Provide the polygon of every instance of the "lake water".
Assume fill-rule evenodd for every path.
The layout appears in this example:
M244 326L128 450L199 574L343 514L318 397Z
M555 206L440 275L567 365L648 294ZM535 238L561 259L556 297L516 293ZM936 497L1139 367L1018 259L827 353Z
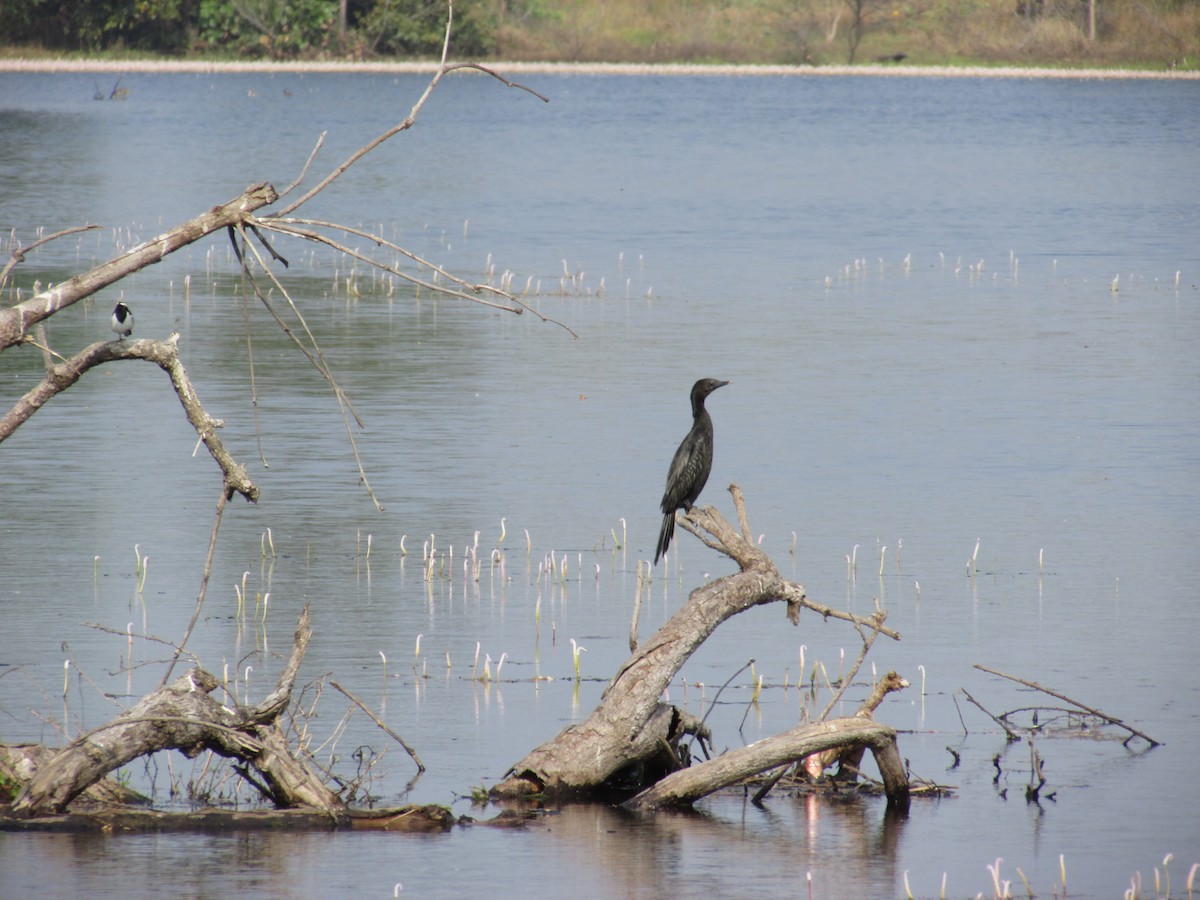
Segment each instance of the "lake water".
M237 834L120 837L0 835L0 893L6 896L220 897L431 896L807 896L877 897L933 896L991 895L993 863L1016 893L1061 891L1060 857L1071 897L1114 897L1139 875L1148 896L1166 853L1175 894L1200 855L1200 791L1191 769L1200 730L1200 690L1190 672L1200 621L1191 581L1198 559L1200 492L1200 82L1009 79L535 75L523 76L550 104L482 77L448 77L411 130L379 148L306 209L309 216L371 229L471 280L505 277L553 324L409 291L331 254L281 240L286 284L366 426L355 438L381 513L363 491L334 399L259 307L249 311L265 469L257 452L240 281L224 235L199 243L48 322L50 344L63 355L108 336L109 312L123 292L144 338L181 331L184 360L204 402L264 493L257 507L233 501L222 524L210 595L190 650L252 702L270 691L302 605L312 603L315 633L300 680L329 675L374 707L430 767L418 781L404 751L329 689L308 724L321 758L352 778L358 749L387 752L369 790L381 803L436 802L484 819L465 797L591 708L625 656L638 562L652 556L666 462L689 425L687 389L701 375L732 380L709 401L717 432L716 464L702 500L733 516L726 485L740 484L761 546L817 601L868 613L878 597L904 640L879 642L868 659L914 682L880 707L915 775L957 789L892 821L879 801L844 803L774 793L761 810L735 796L702 801L698 814L635 820L604 807L567 808L518 833L475 828L438 836ZM101 723L158 682L167 648L141 636L178 640L193 610L220 483L160 373L148 365L95 369L0 446L0 739L55 742ZM44 246L17 269L3 299L81 270L268 179L281 189L298 174L321 131L329 133L310 182L407 113L428 79L419 75L127 74L127 100L93 102L112 76L0 73L0 232L6 244L92 221L105 228ZM859 652L852 628L766 606L725 625L687 664L669 699L699 714L748 659L768 685L753 705L750 671L741 674L708 716L721 749L786 730L813 710L796 686L801 664L835 680ZM1164 746L1055 729L1038 740L1048 780L1040 805L1024 802L1030 751L1005 739L962 690L994 712L1060 703L977 670L975 662L1042 683L1144 730ZM681 531L641 613L643 638L729 562ZM41 378L41 354L29 347L0 357L4 409ZM146 789L202 778L201 766L176 755L129 767L130 782ZM431 541L450 563L426 580L421 547ZM850 713L869 689L870 661L841 710ZM474 681L486 658L504 657L499 682ZM478 531L479 580L462 569ZM587 648L575 682L570 639ZM139 594L135 553L150 558ZM265 624L253 598L270 591Z

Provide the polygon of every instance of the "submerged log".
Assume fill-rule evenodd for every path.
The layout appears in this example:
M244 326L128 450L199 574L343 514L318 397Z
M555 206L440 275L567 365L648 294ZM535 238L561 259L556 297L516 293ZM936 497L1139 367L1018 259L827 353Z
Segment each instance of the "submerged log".
M445 806L411 806L347 812L335 816L307 809L267 810L237 810L210 808L186 812L169 812L123 807L109 807L30 819L0 815L0 831L80 833L95 832L112 833L215 832L271 830L276 831L381 830L410 833L442 832L450 829L458 821Z
M311 632L307 607L300 616L291 656L273 692L257 706L232 709L215 701L210 694L220 685L213 675L197 667L175 681L146 696L112 722L88 732L38 764L9 811L16 818L62 814L79 795L113 771L136 758L163 750L179 750L192 759L206 750L243 762L248 768L238 771L280 808L305 807L334 817L343 813L346 805L328 789L309 762L292 754L275 722L286 708ZM250 777L251 767L259 777Z
M806 597L803 586L784 579L772 561L753 541L740 489L730 485L742 530L740 534L712 507L693 507L678 523L738 564L739 571L697 588L682 607L620 667L596 708L583 722L569 726L555 738L539 746L510 769L502 782L491 789L494 797L518 797L533 794L576 795L603 790L619 774L661 759L664 748L674 751L681 736L689 731L689 719L682 711L660 702L660 697L693 652L728 618L759 605L780 601L786 602L788 619L796 625L802 608L812 609L823 616L841 618L898 639L900 635L884 626L885 612L864 618L816 604ZM674 769L687 764L677 760Z

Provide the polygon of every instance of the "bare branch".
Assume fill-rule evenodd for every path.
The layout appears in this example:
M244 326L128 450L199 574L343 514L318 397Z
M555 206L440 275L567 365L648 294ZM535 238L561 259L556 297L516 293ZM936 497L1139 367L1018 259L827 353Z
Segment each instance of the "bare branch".
M510 80L501 75L493 69L474 62L461 62L442 66L448 71L466 68L477 70L492 76L507 86L525 91L531 94L546 103L550 102L549 98L527 86Z
M216 546L217 537L224 510L230 496L228 489L223 486L218 499L214 521L210 534L210 540L200 586L192 617L176 650L176 654L168 666L160 683L160 688L165 687L170 678L176 664L184 653L186 645L195 627L203 607L211 575Z
M306 176L312 164L323 145L328 132L324 130L319 136L314 147L309 156L295 180L286 187L280 194L281 198L287 196L300 185Z
M404 748L417 766L419 772L425 772L426 768L414 749L399 735L389 727L359 698L336 682L331 680L330 684L360 708L371 718L378 727L395 740Z
M24 340L28 330L39 322L139 270L160 261L171 253L231 224L239 222L259 208L275 202L277 195L273 187L266 183L250 187L238 197L126 251L118 256L88 271L61 282L25 301L0 312L0 352Z
M26 254L46 243L71 234L98 229L100 225L90 224L65 229L37 240L28 246L14 248L11 252L9 260L0 272L0 288L6 283L10 272L18 264L24 260Z
M210 416L201 403L179 358L178 351L179 334L175 333L166 341L144 339L132 342L116 341L94 343L63 363L52 367L41 383L26 393L0 421L0 443L9 436L49 400L78 381L88 370L103 363L128 359L139 359L155 363L168 373L189 421L223 472L226 489L239 493L252 502L258 501L259 493L243 466L234 459L217 436L216 431L224 423Z
M1161 744L1147 735L1118 719L1077 701L1054 690L1045 687L1035 682L1026 680L976 663L974 668L1010 680L1014 681L1072 704L1081 710L1117 726L1128 732L1133 736L1141 737L1152 746L1157 746Z

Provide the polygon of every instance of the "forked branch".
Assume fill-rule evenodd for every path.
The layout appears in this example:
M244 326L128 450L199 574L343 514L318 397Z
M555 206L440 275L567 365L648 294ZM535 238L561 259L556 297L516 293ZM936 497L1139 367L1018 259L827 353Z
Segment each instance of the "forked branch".
M139 359L154 363L167 372L190 423L222 471L226 490L239 493L252 502L257 502L259 491L242 465L233 458L216 434L223 423L209 415L202 405L179 357L178 346L179 335L175 333L167 340L110 341L92 344L62 363L51 367L41 382L25 394L0 420L0 443L7 438L49 400L74 384L89 370L104 363L130 359Z

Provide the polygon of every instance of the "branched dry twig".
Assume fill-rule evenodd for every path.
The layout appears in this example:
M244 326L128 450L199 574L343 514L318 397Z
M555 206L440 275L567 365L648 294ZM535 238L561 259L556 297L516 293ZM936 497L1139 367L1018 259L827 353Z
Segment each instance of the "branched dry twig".
M1077 701L1054 690L1045 687L1035 682L1026 680L976 663L974 668L1010 680L1014 681L1072 704L1081 710L1117 726L1130 733L1130 738L1126 739L1125 744L1135 736L1139 737L1148 742L1152 747L1161 744L1147 735L1118 719Z
M369 709L363 701L335 681L330 680L330 685L336 689L354 703L368 715L378 727L395 740L404 748L417 766L419 772L424 772L426 768L414 749L399 735L385 724L373 711Z
M847 689L852 683L880 632L882 627L882 619L873 619L868 623L871 628L870 635L863 635L862 623L855 621L854 626L859 633L863 643L862 648L858 657L847 674L842 678L838 689L825 708L817 718L817 722L826 720L832 710L841 699ZM876 607L877 615L882 613L876 597Z
M1008 741L1012 742L1020 740L1020 736L1004 721L992 713L974 698L969 692L964 689L960 689L969 702L974 705L995 722L1004 730Z
M25 255L42 245L57 239L71 234L98 229L100 225L90 224L65 229L37 240L25 247L16 247L11 251L9 260L0 272L0 287L4 286L12 269L25 259Z
M259 492L242 465L235 460L215 433L224 423L210 416L201 403L179 358L179 336L176 332L166 341L144 339L131 342L121 341L100 342L90 345L63 363L52 367L41 382L25 394L0 420L0 443L8 437L54 396L72 386L90 369L102 364L119 360L139 359L155 363L168 374L189 421L222 471L224 490L239 493L252 502L257 502Z

